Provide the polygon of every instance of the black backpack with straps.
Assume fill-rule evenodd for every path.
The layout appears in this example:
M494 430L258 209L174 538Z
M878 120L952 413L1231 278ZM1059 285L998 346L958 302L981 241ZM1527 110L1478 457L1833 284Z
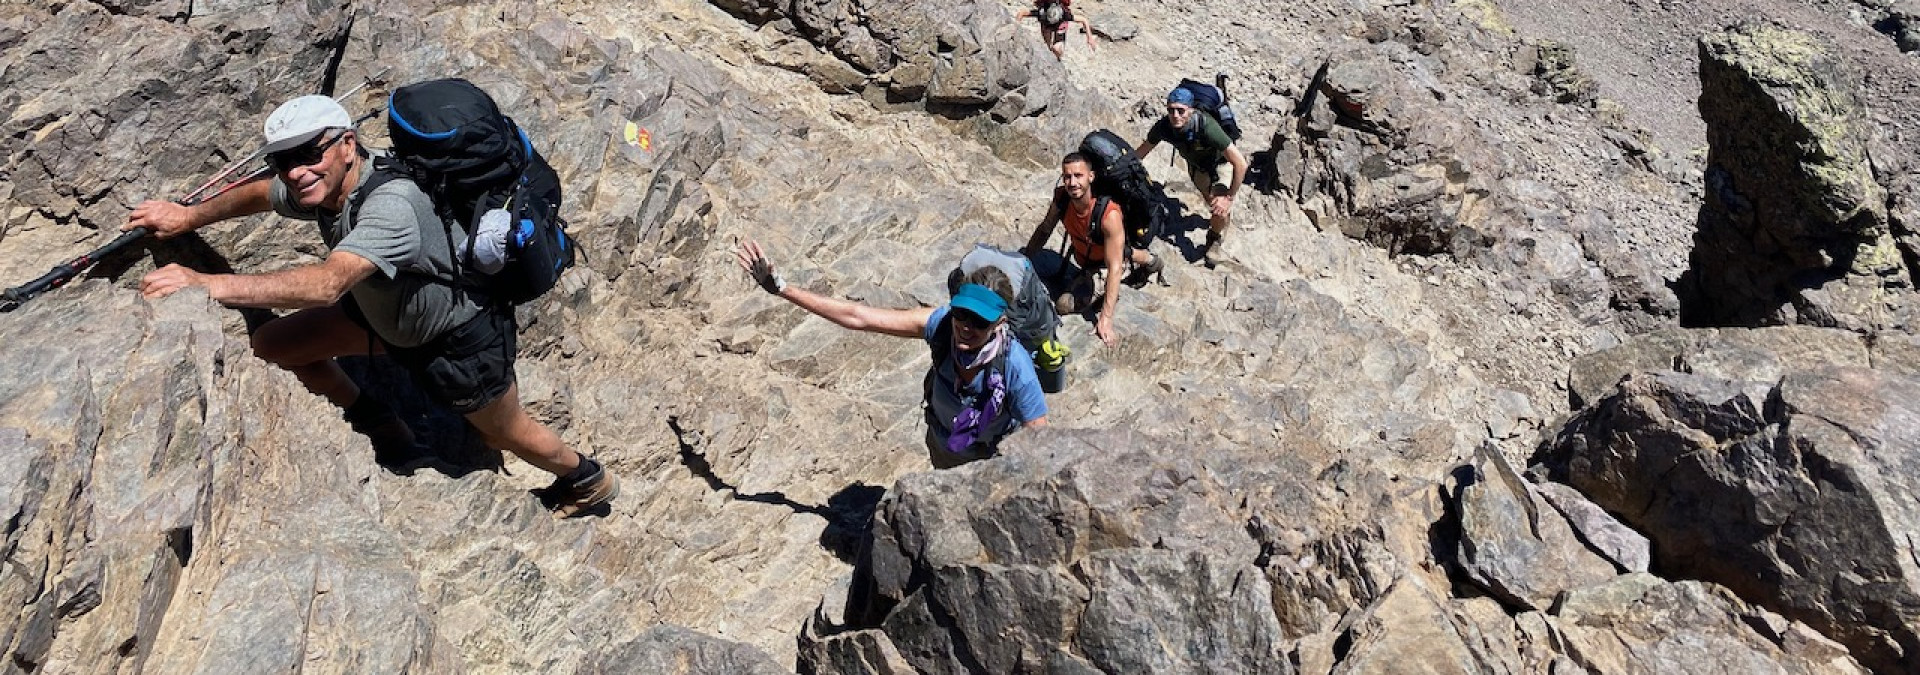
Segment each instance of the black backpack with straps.
M1110 201L1119 204L1122 211L1127 246L1144 250L1152 240L1164 232L1173 215L1167 205L1168 198L1162 186L1152 180L1147 170L1134 154L1134 147L1116 133L1106 129L1101 129L1088 134L1080 144L1079 152L1090 160L1095 174L1092 191L1102 203L1096 205L1093 214L1096 219L1105 211L1104 202ZM1096 223L1090 223L1090 236L1095 247L1104 245L1104 230ZM1066 213L1062 200L1061 213Z
M1194 108L1207 114L1219 124L1230 140L1238 142L1242 135L1242 131L1237 122L1237 117L1229 105L1224 91L1215 85L1183 78L1176 88L1188 91L1194 98Z
M563 196L559 178L522 131L483 90L463 79L442 79L412 84L396 89L389 98L388 121L394 156L373 162L373 173L353 196L356 209L379 186L398 177L410 178L430 197L443 221L443 234L453 243L451 228L458 223L467 234L465 251L454 250L457 274L450 282L479 290L494 300L518 305L536 299L555 286L561 274L575 262L576 250L559 214ZM489 275L466 269L474 251L476 230L482 215L498 208L509 214L505 267Z

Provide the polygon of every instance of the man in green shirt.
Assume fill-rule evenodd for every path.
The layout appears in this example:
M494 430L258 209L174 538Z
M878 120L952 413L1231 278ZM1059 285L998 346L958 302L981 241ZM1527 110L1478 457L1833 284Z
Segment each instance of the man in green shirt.
M1195 110L1193 93L1177 86L1168 96L1165 116L1152 127L1143 143L1135 149L1135 155L1143 161L1163 141L1171 143L1186 162L1195 188L1208 202L1210 223L1205 246L1205 255L1210 264L1222 258L1220 246L1228 225L1232 203L1243 183L1249 164L1219 123L1207 114ZM1231 180L1225 185L1221 184L1219 169L1223 165L1231 165Z

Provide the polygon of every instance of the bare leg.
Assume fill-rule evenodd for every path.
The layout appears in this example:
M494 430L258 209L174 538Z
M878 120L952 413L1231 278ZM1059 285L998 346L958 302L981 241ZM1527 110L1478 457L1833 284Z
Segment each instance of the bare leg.
M465 416L490 446L510 452L524 461L557 476L565 476L580 466L582 456L569 448L556 433L530 416L518 400L516 383L500 397L486 406Z
M345 373L334 359L340 356L381 353L381 349L368 333L350 320L338 305L306 309L264 324L251 336L252 349L258 357L294 374L310 392L321 395L342 408L350 406L360 395L360 389Z

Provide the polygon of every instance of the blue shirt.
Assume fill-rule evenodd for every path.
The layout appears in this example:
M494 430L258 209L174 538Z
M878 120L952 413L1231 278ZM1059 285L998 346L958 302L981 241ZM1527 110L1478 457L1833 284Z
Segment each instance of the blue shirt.
M1047 406L1031 356L1019 342L1010 338L1004 375L1007 387L1006 414L1012 414L1017 422L1014 427L1046 416ZM957 367L953 359L944 359L938 366L930 399L932 413L931 430L938 443L944 445L951 430L951 424L962 408L961 394L956 393ZM951 306L945 305L934 310L923 330L923 339L931 342L941 322L946 320ZM977 393L985 384L985 379L991 368L982 368L965 390Z

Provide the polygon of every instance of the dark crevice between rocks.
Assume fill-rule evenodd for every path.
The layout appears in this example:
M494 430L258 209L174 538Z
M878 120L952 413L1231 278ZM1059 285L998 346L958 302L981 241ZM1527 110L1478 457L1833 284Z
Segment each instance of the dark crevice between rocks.
M975 118L990 112L994 105L990 104L947 102L939 101L929 98L925 104L926 111L931 114L955 121L963 121Z
M938 601L937 597L923 586L919 593L925 594L928 613L936 626L945 631L951 642L953 656L967 673L982 673L993 672L980 662L965 631L959 627L956 617Z
M876 508L885 491L882 487L856 482L830 496L826 505L813 505L797 502L781 492L743 493L716 474L707 458L695 448L700 436L683 428L678 417L670 416L667 424L675 434L681 462L712 491L730 493L735 500L786 507L794 512L819 516L828 521L819 538L820 545L842 562L851 564L855 562L857 554L869 545L870 527Z
M1909 18L1894 14L1889 14L1870 24L1874 30L1894 40L1898 49L1904 53L1913 53L1920 50L1920 35L1916 35L1916 30Z
M194 545L193 538L193 528L189 526L168 529L165 533L166 546L174 553L178 565L183 568L189 564L193 554Z
M1466 576L1465 571L1459 564L1459 550L1462 543L1462 528L1459 504L1464 488L1480 482L1481 478L1473 466L1463 464L1450 471L1456 489L1449 493L1444 484L1435 488L1441 490L1442 515L1428 527L1427 535L1429 546L1435 559L1442 562L1451 586L1450 593L1455 598L1481 597L1487 595L1476 583Z
M417 469L429 469L455 480L476 471L507 473L502 451L488 446L463 417L433 402L413 381L400 365L385 355L337 357L337 362L363 393L389 404L415 434L422 447L418 452L399 457L383 468L397 475L409 475ZM250 333L258 328L254 318L247 318ZM258 309L270 321L274 315ZM369 354L373 346L370 337Z
M355 18L353 14L348 14L339 29L334 35L329 46L330 53L326 63L322 82L320 86L319 93L330 97L334 96L340 67L346 56L349 39Z

